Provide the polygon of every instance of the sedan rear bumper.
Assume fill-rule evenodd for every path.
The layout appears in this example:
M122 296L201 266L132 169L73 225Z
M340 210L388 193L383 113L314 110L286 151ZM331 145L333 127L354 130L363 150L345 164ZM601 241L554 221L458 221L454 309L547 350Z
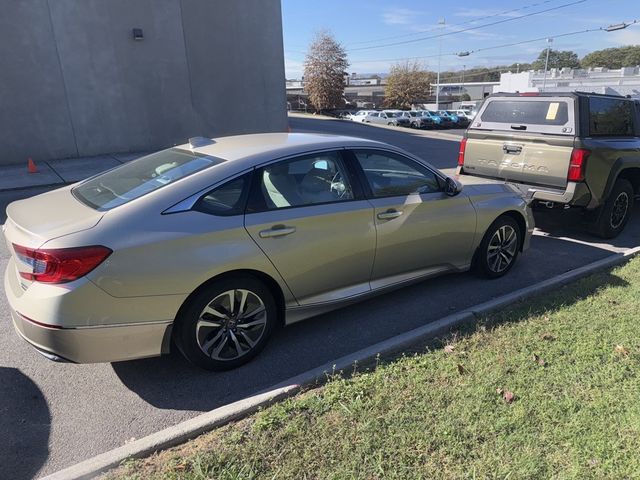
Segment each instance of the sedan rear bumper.
M19 335L46 357L55 361L68 361L78 363L89 363L112 362L157 356L168 351L171 332L171 323L122 325L102 327L65 328L53 328L38 324L24 317L12 309L13 324Z
M113 298L85 279L59 285L33 284L29 286L22 286L15 269L14 260L10 258L4 277L4 286L11 313L12 321L17 333L46 357L52 360L84 363L113 362L157 356L169 352L173 319L168 319L174 310L164 302L168 299L173 302L171 296L155 297Z

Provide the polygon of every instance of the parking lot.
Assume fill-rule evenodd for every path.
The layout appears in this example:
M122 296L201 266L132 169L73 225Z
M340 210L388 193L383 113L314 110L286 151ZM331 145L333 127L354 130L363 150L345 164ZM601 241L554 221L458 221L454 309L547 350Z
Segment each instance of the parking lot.
M44 359L14 333L4 295L0 295L0 321L5 333L0 338L0 428L4 434L0 439L0 465L15 478L27 478L52 472L207 411L256 393L302 372L375 343L433 321L451 313L543 280L638 245L640 241L640 216L637 212L622 235L612 241L601 241L586 234L577 222L567 222L566 212L544 212L536 217L539 227L528 251L505 278L489 281L478 278L471 273L451 275L423 282L292 326L277 333L264 351L256 360L241 368L223 373L206 372L189 365L177 353L161 358L110 364L86 365L56 364ZM358 136L391 143L425 159L440 169L453 168L456 162L460 131L446 130L451 138L439 138L434 133L395 127L378 127L341 120L296 117L289 118L292 132L316 132ZM35 194L37 190L2 192L0 199L1 212L10 200ZM4 242L0 247L0 270L4 271L9 256Z

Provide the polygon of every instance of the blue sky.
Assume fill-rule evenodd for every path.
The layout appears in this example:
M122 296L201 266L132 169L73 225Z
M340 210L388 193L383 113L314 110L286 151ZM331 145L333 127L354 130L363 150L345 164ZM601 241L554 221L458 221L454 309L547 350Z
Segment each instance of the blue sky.
M478 66L491 66L533 61L547 44L545 39L510 47L491 49L487 48L533 39L589 29L640 19L640 0L461 0L453 1L419 0L326 0L319 1L296 0L282 0L285 59L287 78L301 78L306 50L315 31L328 29L346 49L351 65L348 71L359 73L383 73L388 71L389 66L408 57L424 57L418 60L429 70L437 70L439 42L442 43L442 70L460 69ZM640 43L640 23L616 32L594 32L555 38L552 45L554 49L576 51L580 56L597 49ZM504 22L499 24L457 33L461 30L496 22ZM450 53L480 50L465 57L459 57ZM442 32L449 34L440 38L422 39ZM405 42L397 45L372 48L383 44ZM446 21L444 26L437 24L442 17ZM522 14L532 16L518 19ZM531 15L548 9L554 10Z

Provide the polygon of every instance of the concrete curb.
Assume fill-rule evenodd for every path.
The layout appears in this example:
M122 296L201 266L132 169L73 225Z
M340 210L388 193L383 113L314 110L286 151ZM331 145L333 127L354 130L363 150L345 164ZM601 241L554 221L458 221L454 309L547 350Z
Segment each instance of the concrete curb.
M500 309L514 303L558 288L601 270L622 264L640 252L640 247L636 247L621 254L616 254L576 269L466 309L342 357L279 383L271 388L256 395L216 409L123 446L99 455L45 477L40 480L76 480L93 478L100 474L120 465L126 459L147 456L159 450L166 449L194 438L201 434L252 414L260 408L294 395L304 386L314 385L324 381L333 373L372 363L380 356L391 354L440 335L460 326L474 322L478 317Z
M274 389L224 406L155 433L94 457L44 477L43 480L91 479L112 468L119 466L121 462L129 458L137 458L147 456L157 451L171 447L196 437L201 434L253 413L260 408L292 395L300 388L296 385L290 385L284 388Z

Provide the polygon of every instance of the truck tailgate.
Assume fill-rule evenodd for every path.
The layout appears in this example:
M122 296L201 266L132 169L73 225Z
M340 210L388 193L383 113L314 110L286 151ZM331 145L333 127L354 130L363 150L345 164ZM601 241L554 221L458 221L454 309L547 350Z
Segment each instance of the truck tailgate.
M567 183L567 174L569 167L574 140L573 136L547 135L477 130L469 129L462 172L471 175L476 175L532 185L546 186L554 188L564 188Z

